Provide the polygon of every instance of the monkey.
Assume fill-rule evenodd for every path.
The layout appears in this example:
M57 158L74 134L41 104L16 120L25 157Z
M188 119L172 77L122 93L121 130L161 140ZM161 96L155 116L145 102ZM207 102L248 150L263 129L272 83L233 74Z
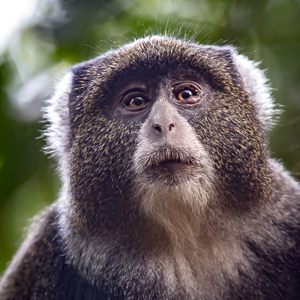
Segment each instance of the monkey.
M284 168L282 164L271 158L266 135L272 127L277 110L267 78L257 64L238 52L234 46L204 45L167 35L154 35L139 39L72 67L58 84L53 95L45 109L45 117L49 123L45 134L47 142L46 151L57 159L62 186L58 199L38 217L2 278L0 286L0 300L50 299L199 299L204 300L229 299L300 299L300 185Z

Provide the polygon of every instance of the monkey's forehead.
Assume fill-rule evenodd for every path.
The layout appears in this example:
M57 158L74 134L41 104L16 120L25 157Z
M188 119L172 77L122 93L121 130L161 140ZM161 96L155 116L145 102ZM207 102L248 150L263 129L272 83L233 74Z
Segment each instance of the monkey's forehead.
M125 69L136 66L138 67L142 67L146 70L168 68L173 65L177 66L178 65L185 67L191 67L195 68L200 67L205 67L206 60L213 59L209 61L211 67L217 67L223 64L227 64L231 57L231 52L232 48L228 47L220 47L199 45L181 40L165 36L154 36L136 40L135 42L125 45L114 51L108 52L99 58L107 58L109 63L112 67L116 66L118 68Z
M202 74L206 74L210 77L217 78L216 82L220 85L223 81L227 86L231 83L232 77L238 74L232 61L232 56L235 52L234 48L229 46L222 47L198 45L181 40L165 36L150 36L133 42L99 56L94 59L78 65L72 68L74 75L78 77L87 79L97 85L97 83L102 85L108 84L116 79L131 73L136 75L139 74L147 74L150 76L154 76L168 72L173 68L193 69Z

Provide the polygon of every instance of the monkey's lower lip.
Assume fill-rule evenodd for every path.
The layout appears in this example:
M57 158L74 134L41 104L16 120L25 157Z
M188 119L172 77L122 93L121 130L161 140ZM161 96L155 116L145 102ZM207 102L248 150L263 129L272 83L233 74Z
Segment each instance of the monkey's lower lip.
M161 170L175 171L179 169L184 168L190 165L187 163L182 162L177 160L165 160L167 161L163 161L156 166L152 166L155 168L157 168Z
M158 164L152 165L149 171L154 174L158 175L158 178L175 178L186 177L194 174L196 167L194 164L189 163L176 160L166 160L164 161L163 161Z
M147 175L148 179L154 182L160 181L168 185L176 185L185 182L186 180L195 179L199 176L199 172L202 172L202 167L198 158L190 154L186 151L180 151L180 149L170 147L166 147L159 150L148 155L148 159L144 163L144 168L143 172Z
M156 164L154 164L149 168L145 170L148 175L150 180L156 182L158 181L170 186L178 185L187 181L193 178L196 178L200 170L198 166L194 164L186 162L175 160L166 160Z

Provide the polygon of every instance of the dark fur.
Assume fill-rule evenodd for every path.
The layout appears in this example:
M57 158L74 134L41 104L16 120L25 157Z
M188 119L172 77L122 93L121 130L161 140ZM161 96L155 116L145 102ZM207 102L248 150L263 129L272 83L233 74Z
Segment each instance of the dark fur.
M241 74L236 63L238 55L232 47L200 46L166 37L154 37L138 41L72 68L71 86L59 88L46 112L51 124L47 135L51 150L58 159L63 185L60 198L40 217L4 275L0 287L0 299L235 299L299 299L300 295L300 187L281 166L269 158L265 135L271 116L264 111L265 100L256 99L259 89L268 89L263 81L259 87L247 83L247 74ZM200 107L187 110L178 108L175 112L187 121L177 121L182 127L189 126L195 131L196 140L203 148L203 170L211 170L204 164L211 164L213 179L205 178L214 188L203 189L208 201L198 213L194 202L182 204L171 189L170 193L173 202L170 211L164 211L168 225L164 225L141 209L141 200L148 191L138 191L136 184L145 184L135 172L134 158L138 148L151 156L143 144L148 137L141 138L141 133L149 119L148 114L132 117L120 112L116 98L124 83L139 79L153 83L154 87L161 87L161 81L171 75L186 72L207 83L206 101ZM178 207L180 222L176 225L174 205ZM159 200L168 202L167 191ZM193 141L193 137L184 137L183 142ZM189 145L182 145L183 150L190 151ZM189 232L192 227L196 234Z

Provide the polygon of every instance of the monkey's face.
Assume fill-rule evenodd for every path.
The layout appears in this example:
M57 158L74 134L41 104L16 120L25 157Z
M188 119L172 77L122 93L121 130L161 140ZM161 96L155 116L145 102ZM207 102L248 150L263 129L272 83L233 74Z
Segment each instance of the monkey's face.
M190 217L200 211L214 194L213 187L214 177L213 164L208 154L199 140L195 131L192 126L194 117L204 112L212 97L211 89L206 80L191 70L178 68L170 71L166 74L162 74L147 79L142 77L138 80L130 80L119 89L115 109L116 113L123 118L127 118L140 125L137 134L137 142L133 158L133 169L135 176L135 185L134 194L147 216L151 216L160 223L168 222L169 218L180 220L176 215L179 210L184 216L186 211Z
M200 78L195 73L185 70L178 70L152 78L128 79L117 92L115 102L115 111L121 118L128 119L135 123L140 125L137 138L138 143L133 158L133 164L135 173L138 178L142 177L147 185L157 182L167 185L177 185L189 180L196 180L205 172L204 161L207 163L207 156L192 127L188 122L188 119L206 106L211 97L211 93L210 88L207 82Z

